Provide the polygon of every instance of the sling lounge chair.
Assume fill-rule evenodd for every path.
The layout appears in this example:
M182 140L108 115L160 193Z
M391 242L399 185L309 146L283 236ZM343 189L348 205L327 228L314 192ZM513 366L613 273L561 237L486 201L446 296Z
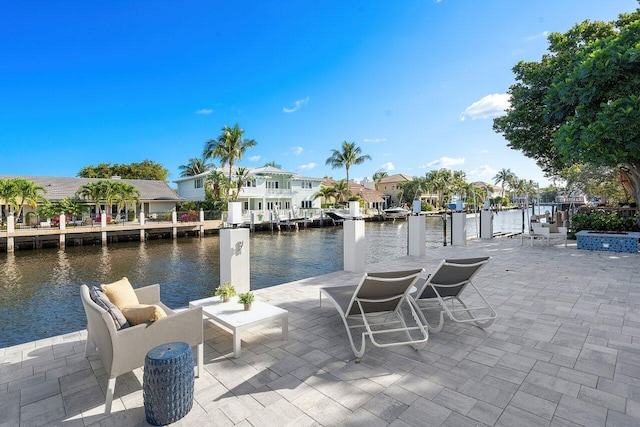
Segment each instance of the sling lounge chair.
M422 322L418 313L411 302L407 300L408 294L417 281L423 269L416 270L373 273L365 273L357 285L320 288L320 305L323 294L333 302L345 326L352 349L358 363L364 352L367 335L374 346L385 347L406 344L413 345L426 342L428 338L428 329ZM415 322L415 326L408 327L401 310L405 301ZM359 348L355 345L351 330L355 328L363 329L361 343ZM403 336L407 339L397 341L398 335ZM388 334L386 339L381 338L383 334ZM415 336L420 336L415 338L410 334L413 330Z
M421 319L428 327L431 332L438 332L443 328L445 312L452 321L463 323L473 323L482 328L490 326L497 319L497 314L485 298L471 281L484 265L489 262L490 256L480 258L456 259L446 259L441 262L434 273L430 275L420 288L415 299L410 297L413 302L418 306ZM429 305L433 306L434 301L439 303L440 317L438 325L432 327L426 319L422 311L430 309ZM468 306L461 298L461 294L469 287L476 292L480 300L476 306Z

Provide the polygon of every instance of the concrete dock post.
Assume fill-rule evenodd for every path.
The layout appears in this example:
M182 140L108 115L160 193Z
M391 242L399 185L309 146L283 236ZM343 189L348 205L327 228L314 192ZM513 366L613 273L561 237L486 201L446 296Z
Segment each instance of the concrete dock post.
M417 215L419 216L408 216L408 256L426 256L426 217Z
M142 210L139 214L139 218L141 229L139 230L140 236L140 241L143 242L145 241L145 231L144 227L145 223L145 215L143 211Z
M466 223L467 221L465 212L453 212L452 217L452 222L451 226L452 228L451 245L466 245L467 241L466 236Z
M7 253L14 253L15 248L14 243L14 238L13 234L15 233L15 217L11 211L7 216Z
M200 224L199 229L199 237L204 237L204 220L205 222L204 212L202 208L201 207L199 214L199 220Z
M343 242L344 248L343 247L344 270L352 272L363 272L365 269L365 255L366 251L365 242L365 225L364 220L360 219L359 206L359 202L349 202L351 219L343 221L343 234L344 238Z
M176 208L173 208L172 213L172 224L176 225L177 223L177 213L175 209ZM177 238L177 227L174 226L172 230L172 238L175 239Z
M105 213L106 212L102 212L101 217L101 228L102 230L101 235L102 245L106 245L107 243L107 234L106 230L107 224L107 217Z
M59 217L59 226L60 230L59 241L59 245L60 249L64 249L65 248L66 236L65 232L66 228L66 217L64 213L65 212L62 212Z
M220 229L220 285L229 282L235 287L237 293L244 293L250 291L250 233L248 229L228 228ZM240 202L230 202L228 212L229 212L228 223L231 227L235 227L242 222L241 210L241 206Z

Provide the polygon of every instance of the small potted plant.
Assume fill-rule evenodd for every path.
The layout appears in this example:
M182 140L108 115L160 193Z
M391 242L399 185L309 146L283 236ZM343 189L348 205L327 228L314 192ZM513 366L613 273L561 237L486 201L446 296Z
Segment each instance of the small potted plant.
M229 282L225 282L224 284L219 286L215 291L215 296L219 296L223 302L228 302L230 298L236 296L236 291L234 286Z
M255 297L253 293L249 291L250 292L243 293L239 295L238 302L242 304L244 304L244 309L245 311L250 310L252 302L254 301Z

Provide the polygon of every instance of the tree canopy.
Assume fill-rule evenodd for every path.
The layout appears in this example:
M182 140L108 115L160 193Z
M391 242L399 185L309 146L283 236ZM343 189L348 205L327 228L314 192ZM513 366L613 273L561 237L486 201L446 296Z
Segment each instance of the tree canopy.
M77 176L84 178L97 178L108 179L114 176L118 176L124 179L140 179L166 181L170 172L160 164L149 160L145 160L139 163L123 164L119 164L101 163L95 166L85 166L78 172Z
M211 139L206 141L202 157L206 160L214 158L220 159L222 167L229 165L228 182L232 183L232 169L236 161L240 161L248 148L255 146L258 143L252 139L247 140L243 139L244 130L240 128L237 122L233 128L225 126L221 129L221 133L217 139Z
M616 22L586 21L576 25L564 34L552 33L548 38L548 53L538 62L520 62L513 69L517 82L510 87L511 105L505 116L494 119L494 131L503 134L511 148L521 150L527 156L535 159L540 167L549 175L563 176L563 171L577 163L599 167L615 167L627 171L633 180L636 200L640 200L640 8L634 12L620 15Z
M352 165L357 165L361 164L366 160L371 160L371 156L367 155L361 155L361 148L356 146L354 142L342 141L341 151L336 149L332 149L332 155L326 160L326 164L331 166L333 168L340 168L344 167L346 171L346 182L348 187L349 179L349 170ZM348 189L346 193L349 193Z

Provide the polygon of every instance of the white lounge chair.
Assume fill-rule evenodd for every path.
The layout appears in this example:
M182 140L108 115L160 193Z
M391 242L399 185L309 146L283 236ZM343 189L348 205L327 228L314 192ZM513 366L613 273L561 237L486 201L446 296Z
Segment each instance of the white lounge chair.
M409 297L420 308L419 313L424 324L426 324L431 332L438 332L443 328L445 314L453 321L461 323L473 322L480 328L488 327L496 320L497 314L486 299L474 285L471 281L483 266L489 262L490 256L480 258L458 259L446 259L441 262L433 274L431 274L418 291L416 298ZM461 299L461 295L469 286L476 292L482 304L477 306L469 306ZM434 303L439 304L439 322L435 327L429 324L422 311L432 309Z
M352 349L358 363L364 353L367 336L375 346L384 347L408 344L413 345L426 342L428 338L428 329L421 321L418 313L411 302L407 301L407 295L425 270L417 270L374 273L365 273L357 285L331 287L320 288L320 305L323 294L333 302L345 326ZM365 328L362 332L362 340L359 348L355 345L351 330L355 328ZM402 310L403 305L408 307L416 326L407 326ZM386 333L389 340L380 341L380 337ZM397 340L398 335L404 335L405 339ZM411 331L418 337L413 338Z

